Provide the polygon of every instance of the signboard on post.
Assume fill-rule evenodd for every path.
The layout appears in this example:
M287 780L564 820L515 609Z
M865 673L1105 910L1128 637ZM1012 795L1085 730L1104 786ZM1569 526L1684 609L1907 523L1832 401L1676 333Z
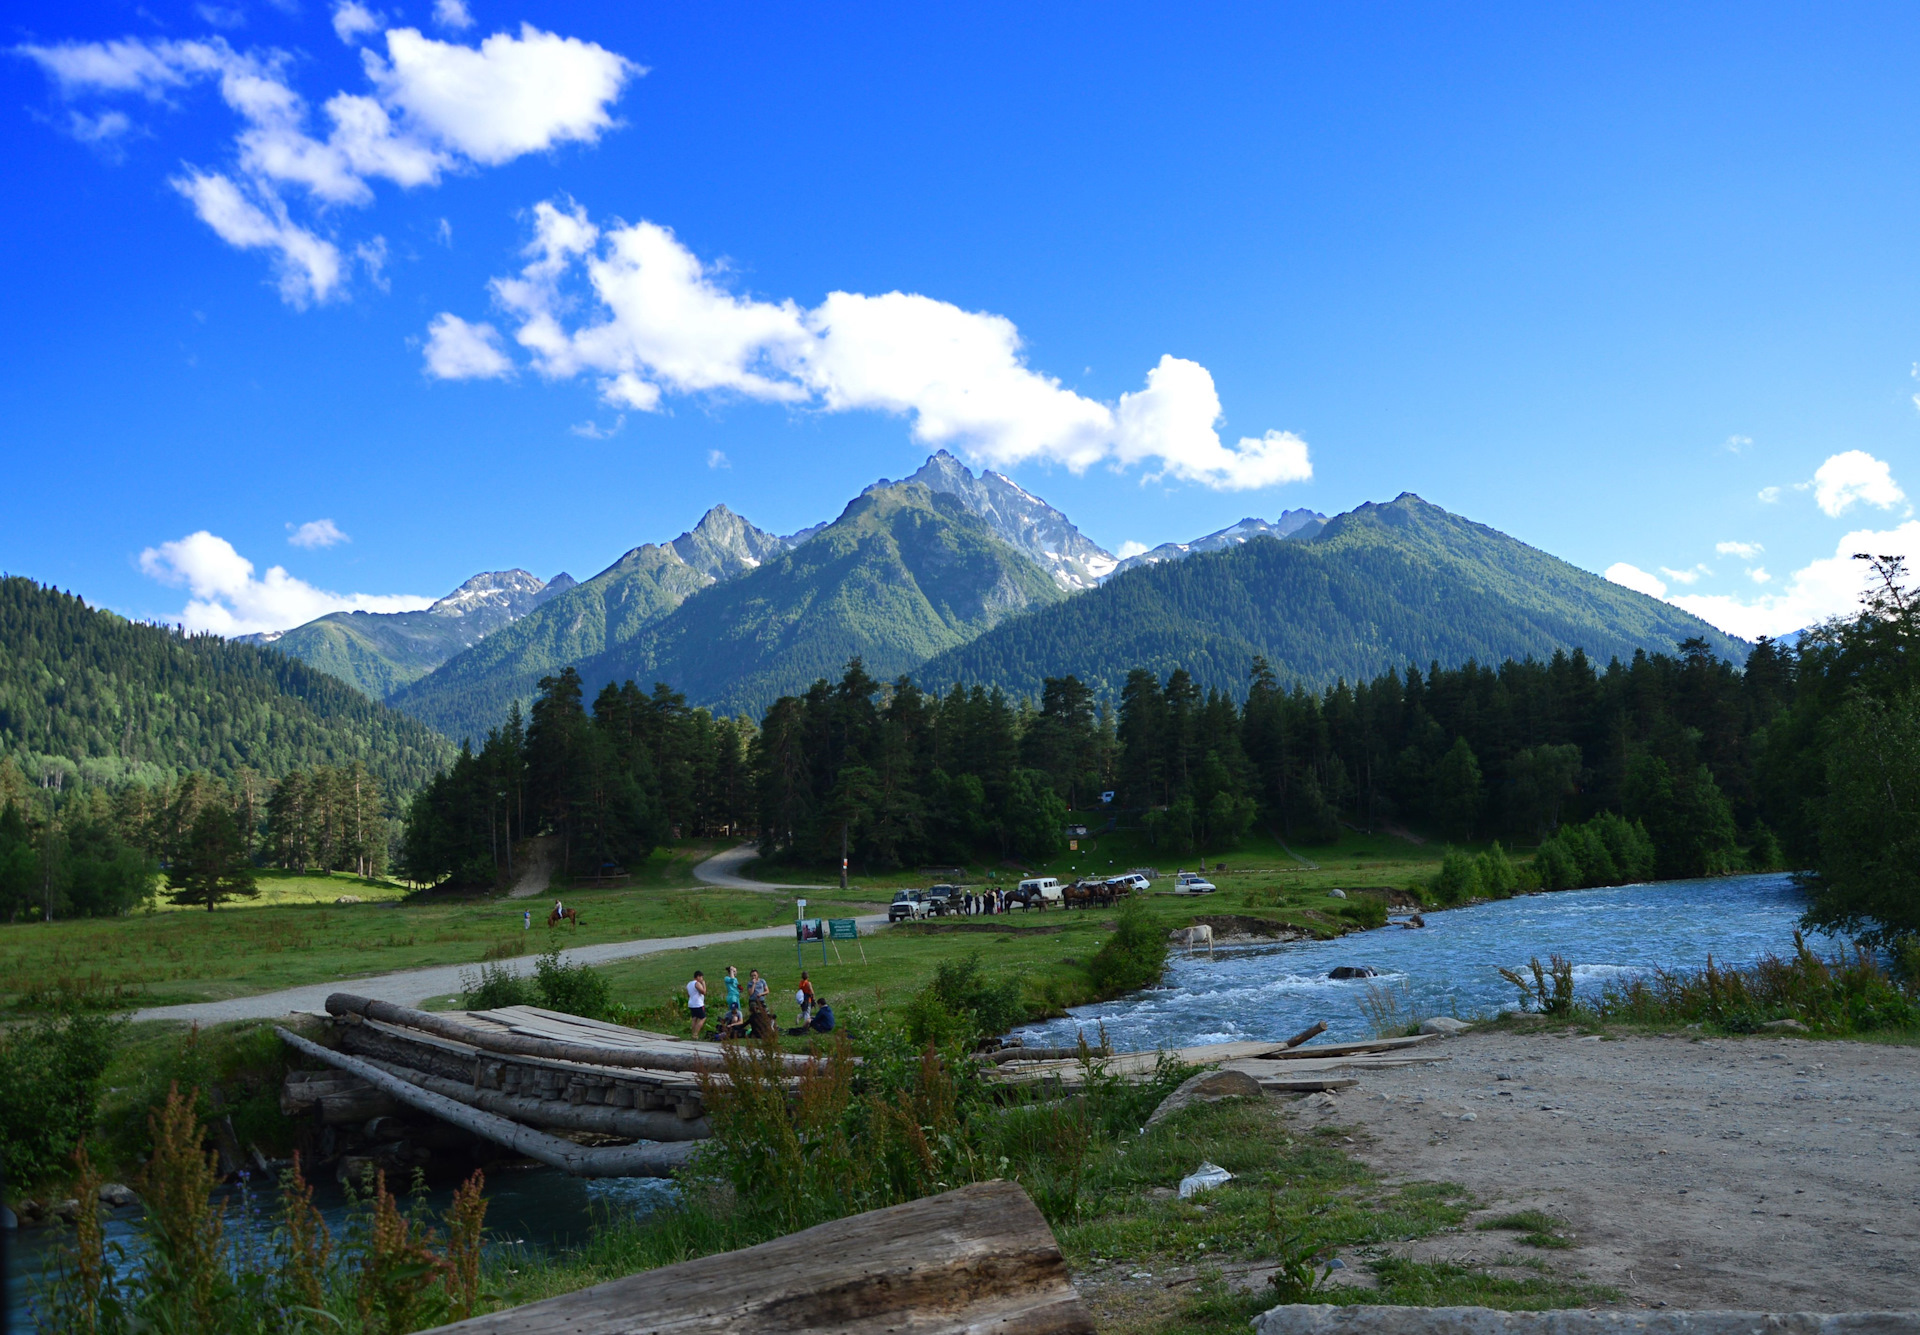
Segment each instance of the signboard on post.
M854 919L833 919L828 921L830 937L833 941L850 940L855 942L863 963L865 963L864 948L859 942L858 922ZM839 948L836 944L835 949L837 954Z

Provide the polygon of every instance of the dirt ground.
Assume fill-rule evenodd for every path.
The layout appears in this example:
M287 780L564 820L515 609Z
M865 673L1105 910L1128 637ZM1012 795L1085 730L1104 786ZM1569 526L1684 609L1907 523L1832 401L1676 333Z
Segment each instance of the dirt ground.
M1920 1048L1774 1038L1700 1039L1685 1036L1614 1038L1493 1032L1445 1041L1446 1062L1367 1074L1356 1089L1296 1104L1296 1117L1355 1127L1353 1152L1392 1181L1443 1180L1468 1188L1483 1206L1474 1221L1535 1207L1565 1220L1573 1248L1546 1252L1519 1244L1514 1233L1465 1231L1398 1247L1412 1258L1482 1265L1545 1260L1556 1271L1620 1289L1628 1306L1829 1311L1920 1308Z

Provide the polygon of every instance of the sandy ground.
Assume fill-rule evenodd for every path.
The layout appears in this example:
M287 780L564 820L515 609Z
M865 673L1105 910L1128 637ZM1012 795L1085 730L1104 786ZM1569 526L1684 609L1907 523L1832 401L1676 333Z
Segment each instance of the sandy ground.
M1720 1039L1665 1037L1606 1039L1493 1032L1446 1041L1447 1062L1369 1074L1328 1108L1297 1105L1297 1116L1356 1127L1353 1152L1391 1180L1442 1180L1462 1184L1487 1208L1474 1219L1536 1207L1565 1219L1576 1246L1562 1252L1519 1246L1515 1234L1467 1231L1405 1246L1410 1256L1484 1264L1523 1257L1621 1289L1628 1305L1792 1311L1920 1308L1920 1048L1774 1038Z

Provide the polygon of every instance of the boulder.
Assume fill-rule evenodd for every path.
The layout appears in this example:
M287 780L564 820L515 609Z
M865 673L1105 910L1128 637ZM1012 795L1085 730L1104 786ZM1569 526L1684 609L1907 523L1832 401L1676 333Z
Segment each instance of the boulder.
M1338 966L1329 971L1328 978L1335 980L1349 980L1373 978L1377 976L1376 971L1369 966Z
M1786 1018L1764 1023L1761 1028L1774 1032L1806 1033L1810 1032L1809 1027L1797 1019Z
M1451 1017L1435 1016L1424 1021L1418 1030L1422 1034L1435 1034L1445 1037L1452 1037L1464 1033L1472 1027L1469 1023Z
M1263 1097L1262 1087L1254 1077L1241 1070L1224 1069L1199 1073L1189 1078L1163 1100L1148 1119L1146 1125L1151 1127L1184 1108L1199 1102L1212 1103L1228 1097Z
M110 1182L99 1187L98 1196L100 1203L109 1207L123 1207L137 1203L137 1196L130 1188L123 1184Z
M1329 897L1343 900L1347 897L1345 891L1339 888L1332 888L1327 893Z

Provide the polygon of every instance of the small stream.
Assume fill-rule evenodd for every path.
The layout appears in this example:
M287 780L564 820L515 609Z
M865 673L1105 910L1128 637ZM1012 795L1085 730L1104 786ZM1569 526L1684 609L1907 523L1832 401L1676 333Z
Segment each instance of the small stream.
M1709 952L1718 964L1740 967L1770 953L1787 955L1804 902L1790 874L1767 874L1532 895L1425 915L1425 929L1392 926L1332 940L1216 947L1212 958L1175 951L1162 986L1072 1011L1066 1018L1016 1029L1031 1045L1071 1045L1080 1031L1097 1044L1100 1025L1117 1051L1285 1038L1324 1018L1330 1026L1324 1042L1373 1037L1365 1004L1370 986L1396 995L1423 1015L1485 1016L1517 1005L1517 992L1497 971L1502 965L1526 974L1527 960L1559 954L1573 961L1577 992L1593 996L1609 980L1662 968L1703 968ZM1326 974L1339 965L1369 966L1381 976L1366 981L1333 981ZM1809 945L1826 956L1841 943L1809 935Z
M1425 929L1385 928L1324 942L1216 947L1213 957L1173 954L1164 985L1109 1002L1078 1008L1067 1018L1017 1030L1031 1043L1070 1044L1081 1030L1094 1042L1102 1024L1116 1049L1138 1050L1250 1039L1284 1039L1322 1018L1329 1023L1328 1041L1371 1037L1373 1026L1364 1006L1369 985L1390 990L1424 1014L1488 1015L1516 1004L1516 992L1496 971L1502 965L1523 970L1529 956L1565 955L1575 963L1576 987L1589 994L1615 978L1659 968L1700 968L1710 952L1719 964L1745 965L1769 953L1786 954L1804 903L1790 876L1778 874L1662 883L1532 896L1426 915ZM557 1248L582 1239L599 1211L645 1214L671 1198L671 1184L657 1180L580 1180L543 1167L490 1175L488 1231L497 1244ZM30 1285L69 1231L53 1226L9 1234L7 1314L9 1329L30 1329ZM228 1233L264 1244L272 1228L272 1192L228 1190ZM347 1204L339 1189L329 1182L316 1187L317 1199L337 1237L347 1221ZM113 1211L108 1237L133 1252L139 1206ZM1381 976L1369 981L1334 982L1326 972L1341 964L1370 966ZM428 1198L435 1212L443 1211L452 1193L444 1189ZM1809 943L1825 955L1840 943L1814 936Z

